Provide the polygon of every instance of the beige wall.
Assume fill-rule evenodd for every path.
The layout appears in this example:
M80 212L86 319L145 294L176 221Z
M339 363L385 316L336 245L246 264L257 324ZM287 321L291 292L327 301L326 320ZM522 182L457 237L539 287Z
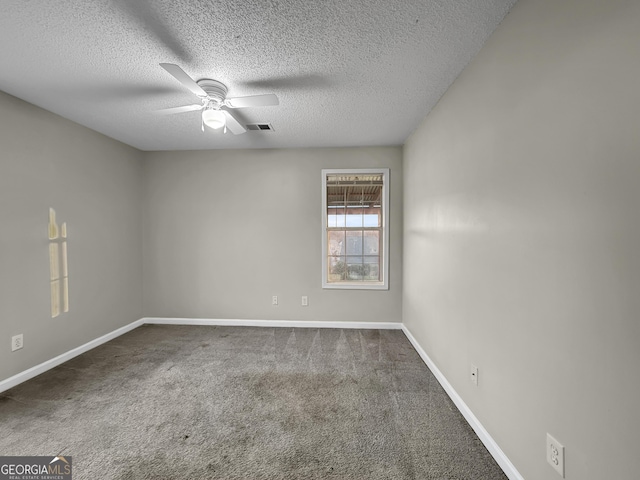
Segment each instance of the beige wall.
M560 479L545 461L545 436L548 431L566 446L566 478L575 480L634 479L640 471L640 375L640 130L640 2L616 0L520 0L475 58L409 140L404 149L404 322L526 480ZM475 388L468 379L469 363L479 366L480 387Z
M401 322L402 175L400 147L377 148L206 151L194 152L155 152L147 154L144 167L145 187L144 215L145 219L144 308L145 316L239 319L280 319L287 320ZM321 282L321 168L343 168L389 167L391 176L390 287L388 291L322 290ZM301 295L309 296L309 307L301 307ZM271 295L279 295L279 306L271 306Z
M0 92L0 287L0 379L5 379L140 318L142 313L141 212L140 188L142 168L140 152L32 105ZM69 236L70 312L51 319L47 225L50 206L56 209L58 222L67 221ZM9 348L11 336L24 333L24 349L12 353Z

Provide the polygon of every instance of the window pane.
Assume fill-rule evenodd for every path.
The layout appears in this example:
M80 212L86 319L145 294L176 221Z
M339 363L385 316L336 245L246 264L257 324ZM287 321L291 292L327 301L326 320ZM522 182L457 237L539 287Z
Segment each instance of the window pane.
M364 276L364 266L362 257L347 257L347 264L348 280L362 280Z
M363 257L361 256L347 256L346 259L347 264L362 264L363 262Z
M328 261L329 281L331 282L342 281L346 279L347 268L346 266L345 257L341 256L329 256Z
M364 210L363 225L366 227L378 227L382 226L381 223L381 207L371 207L369 208L365 208Z
M371 257L364 257L364 276L363 280L370 281L380 281L380 266L379 268L380 257L369 256Z
M336 255L343 255L346 253L345 248L345 231L337 231L333 230L328 232L328 254L333 256Z
M364 231L364 247L363 251L364 255L379 255L379 231Z
M345 227L345 209L342 207L333 207L329 206L327 209L327 227Z
M346 227L363 227L363 209L360 207L350 207L346 209Z
M327 212L327 226L330 227L336 227L337 225L337 212L333 209L329 208Z
M346 234L346 255L363 255L363 231L347 231Z
M379 257L347 257L347 266L348 280L355 281L380 281Z

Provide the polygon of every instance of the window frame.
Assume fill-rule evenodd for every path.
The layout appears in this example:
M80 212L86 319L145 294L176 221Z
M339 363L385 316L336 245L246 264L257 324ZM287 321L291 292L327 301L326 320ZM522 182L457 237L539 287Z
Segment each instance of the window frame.
M339 169L322 169L322 289L369 290L389 290L389 194L390 168L341 168ZM380 265L382 282L357 282L353 281L333 282L328 282L328 236L327 213L327 175L353 175L381 174L383 178L382 197L382 217L381 222L382 246L381 251L382 261Z

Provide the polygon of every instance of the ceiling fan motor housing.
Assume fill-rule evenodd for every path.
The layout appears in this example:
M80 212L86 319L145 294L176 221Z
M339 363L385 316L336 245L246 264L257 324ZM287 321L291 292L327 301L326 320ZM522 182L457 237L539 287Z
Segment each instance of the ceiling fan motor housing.
M223 104L227 94L227 87L219 81L208 79L201 79L196 82L207 94L210 100L214 102L218 107Z

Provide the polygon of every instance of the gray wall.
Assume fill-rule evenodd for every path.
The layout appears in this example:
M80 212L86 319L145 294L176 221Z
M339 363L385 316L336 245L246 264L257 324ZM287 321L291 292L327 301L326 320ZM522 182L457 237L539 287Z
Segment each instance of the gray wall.
M146 154L144 170L145 184L144 219L144 311L146 316L248 319L401 322L402 176L400 147L376 148L154 152ZM391 179L390 200L390 289L386 291L321 290L321 168L342 168L389 167ZM309 307L301 307L301 295L309 296ZM271 306L271 295L279 295L279 306Z
M142 165L140 152L32 105L0 92L0 224L3 230L0 239L0 379L5 379L140 318L142 313L141 210L140 194ZM70 312L52 319L50 309L48 243L48 226L49 206L56 210L58 223L67 221L69 238ZM10 338L19 333L24 333L24 349L11 353Z
M433 360L526 479L560 479L545 461L545 436L548 431L566 446L566 478L577 480L633 479L640 470L640 376L640 253L640 61L640 2L616 0L589 1L520 0L479 53L404 146L404 322ZM478 365L480 384L476 389L469 380L469 363Z

